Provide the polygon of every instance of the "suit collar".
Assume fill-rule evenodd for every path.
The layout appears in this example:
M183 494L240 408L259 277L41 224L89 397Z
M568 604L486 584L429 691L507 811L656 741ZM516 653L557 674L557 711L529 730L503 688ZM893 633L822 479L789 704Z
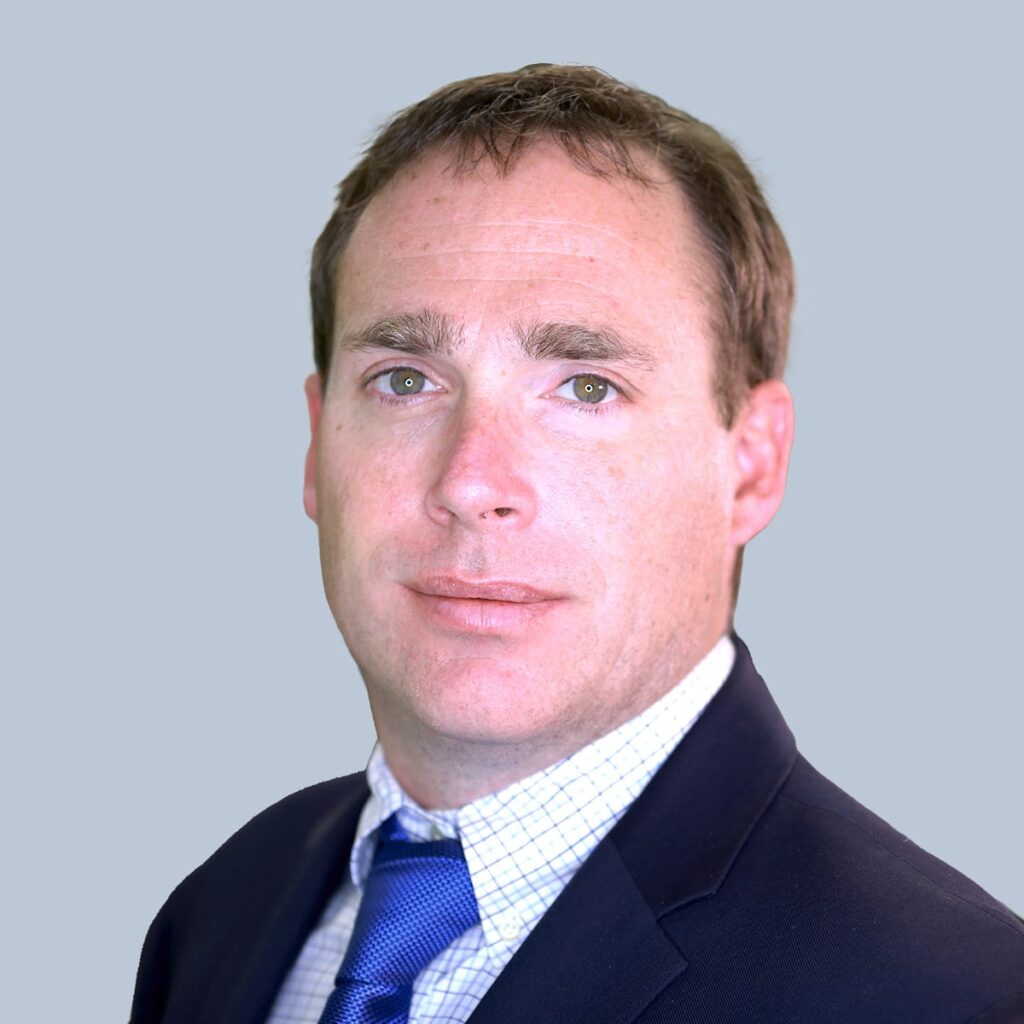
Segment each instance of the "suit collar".
M746 645L734 634L737 655L730 675L702 715L622 819L586 861L482 999L469 1024L540 1024L555 1020L584 1020L591 1024L625 1024L635 1019L660 991L686 971L686 960L659 922L664 915L718 889L749 834L791 770L796 757L794 739L755 668Z

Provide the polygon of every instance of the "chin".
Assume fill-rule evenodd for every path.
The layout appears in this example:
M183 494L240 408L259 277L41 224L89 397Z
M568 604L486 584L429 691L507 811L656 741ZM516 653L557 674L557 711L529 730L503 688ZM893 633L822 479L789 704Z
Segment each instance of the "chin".
M391 687L391 696L405 705L405 714L439 737L461 742L504 745L537 741L553 732L560 710L550 703L551 685L516 671L494 659L472 658L447 663L441 670L418 676L406 676L399 688Z

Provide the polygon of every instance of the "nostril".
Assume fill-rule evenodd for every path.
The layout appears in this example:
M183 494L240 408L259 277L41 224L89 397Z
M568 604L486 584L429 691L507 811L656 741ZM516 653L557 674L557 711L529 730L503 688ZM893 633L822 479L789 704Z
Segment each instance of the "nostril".
M499 517L504 517L511 513L513 509L506 507L500 507L495 510Z

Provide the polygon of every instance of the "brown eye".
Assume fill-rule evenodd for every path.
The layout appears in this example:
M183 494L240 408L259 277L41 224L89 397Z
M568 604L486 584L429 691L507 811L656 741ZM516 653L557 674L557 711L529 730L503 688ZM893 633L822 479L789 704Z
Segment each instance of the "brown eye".
M604 399L609 389L609 382L598 376L591 374L582 374L572 378L573 392L574 396L581 401L591 404L598 404Z

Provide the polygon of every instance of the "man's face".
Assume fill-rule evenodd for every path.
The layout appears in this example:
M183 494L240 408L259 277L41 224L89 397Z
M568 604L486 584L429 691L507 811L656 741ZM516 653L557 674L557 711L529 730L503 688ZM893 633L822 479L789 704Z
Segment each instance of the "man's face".
M644 709L684 675L727 628L735 534L731 532L736 471L730 435L720 424L711 392L712 344L707 319L709 269L685 202L674 185L645 186L578 171L553 143L532 146L505 179L486 163L467 176L452 177L445 155L427 155L372 199L351 237L339 277L335 352L320 414L315 380L310 385L315 431L306 507L318 523L326 593L334 616L365 679L381 739L419 730L460 741L532 745L560 757Z

